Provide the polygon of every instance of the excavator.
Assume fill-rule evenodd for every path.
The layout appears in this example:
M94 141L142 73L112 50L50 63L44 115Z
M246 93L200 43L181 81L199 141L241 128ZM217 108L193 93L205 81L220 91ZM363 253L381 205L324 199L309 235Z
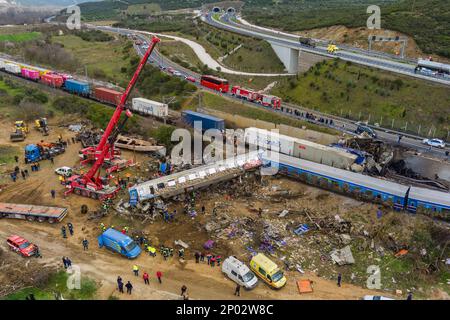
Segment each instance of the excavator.
M151 45L147 49L138 66L111 118L103 134L99 143L95 148L91 147L89 151L90 156L95 158L95 162L91 168L86 174L72 175L66 182L66 188L65 195L73 193L83 196L101 200L111 199L115 197L120 189L118 186L110 186L108 177L100 177L101 169L107 157L114 158L114 144L119 134L124 127L128 118L132 117L132 113L126 107L126 103L129 96L136 83L141 72L148 60L156 45L161 40L154 36L151 41ZM121 116L124 111L126 116L120 121Z
M29 133L29 129L27 124L25 121L19 120L15 122L13 131L10 135L10 140L14 142L23 141L25 140L27 133Z
M49 134L48 122L46 118L40 118L35 120L35 129L39 131L44 135L42 136L48 136Z

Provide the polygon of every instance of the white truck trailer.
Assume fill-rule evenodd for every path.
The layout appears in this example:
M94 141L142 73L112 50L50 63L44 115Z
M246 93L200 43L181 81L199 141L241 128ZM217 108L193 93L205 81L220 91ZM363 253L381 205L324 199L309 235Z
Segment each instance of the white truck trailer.
M168 117L169 113L168 105L160 102L150 100L143 98L133 98L132 101L132 105L131 110L139 114L152 116L160 118L164 118Z

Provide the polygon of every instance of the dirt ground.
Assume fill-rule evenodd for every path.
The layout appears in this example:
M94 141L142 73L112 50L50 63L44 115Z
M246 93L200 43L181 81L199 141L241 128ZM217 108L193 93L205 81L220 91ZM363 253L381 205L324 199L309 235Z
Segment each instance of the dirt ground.
M399 36L402 38L407 38L407 44L405 52L405 57L414 59L423 58L428 58L430 55L423 53L417 45L413 38L396 31L383 29L377 30L370 30L366 28L350 28L340 25L328 27L296 32L297 34L309 37L327 39L359 48L368 49L368 37L373 35L393 38L394 37ZM372 50L382 51L393 54L400 54L401 44L394 42L377 42L372 44ZM431 55L434 60L449 63L448 59L434 55Z
M205 204L207 215L199 215L193 219L178 213L174 223L164 223L161 219L154 222L144 224L138 219L128 220L120 215L112 213L100 220L91 220L80 212L81 205L86 203L91 211L98 209L100 204L93 200L70 194L66 199L63 195L64 190L53 171L57 167L65 165L74 167L78 165L78 152L81 144L70 144L64 154L56 157L54 166L48 161L42 161L40 172L30 172L30 177L25 180L20 179L15 183L9 180L0 193L0 202L9 202L61 206L68 207L69 213L62 223L52 225L43 223L4 219L0 222L0 248L4 249L0 269L0 282L10 286L17 282L17 273L24 274L24 269L29 279L25 286L33 283L30 270L38 270L44 268L55 270L62 268L62 256L69 256L73 263L79 266L83 275L92 278L99 284L97 299L107 299L114 296L124 299L179 299L179 291L182 285L187 285L190 299L235 299L234 292L235 284L224 276L217 266L213 268L204 263L196 264L193 255L210 236L202 226L211 220L212 209L219 203L225 203L228 211L237 216L244 216L258 219L254 208L267 207L268 199L257 198L250 200L246 197L229 198L225 190L211 189L201 193L196 204ZM261 283L252 291L243 291L240 299L359 299L365 295L389 295L389 293L370 290L345 282L341 288L336 287L336 279L319 276L315 269L306 269L305 275L295 271L286 271L288 283L283 289L276 291ZM158 248L161 243L176 249L173 242L180 239L189 244L184 262L175 257L164 260L159 254L154 258L142 253L135 261L128 260L103 248L98 248L96 238L100 233L99 223L120 228L126 225L130 227L130 231L140 230L148 234L151 242ZM344 215L349 208L370 212L376 207L314 188L286 179L278 179L273 183L282 188L294 191L301 195L302 205L319 208ZM12 234L18 234L39 245L43 259L24 259L7 250L4 239ZM225 240L218 239L213 253L221 255L225 257L232 254L245 261L249 259L249 252L245 250L240 239ZM116 289L116 280L119 275L126 281L130 280L134 287L134 292L131 296L119 294ZM295 281L304 278L312 279L315 291L311 294L299 295ZM56 140L60 133L64 139L70 138L73 134L62 128L51 126L51 134L45 139L49 141ZM151 277L150 285L144 286L142 278L135 278L132 273L133 264L139 265L141 272L147 271ZM67 239L62 239L60 227L69 222L74 225L75 234ZM153 173L146 167L142 165L131 170L143 179L147 179ZM269 211L264 213L264 219L284 208L288 202L274 202ZM1 123L0 144L9 144L7 124ZM40 134L32 131L25 142L18 145L40 141ZM143 163L150 158L125 152L124 158L136 157L136 162ZM181 203L175 202L169 205L169 212L176 208L179 213L183 210ZM91 245L88 251L83 251L81 242L85 236ZM163 272L163 284L158 284L155 275L156 271ZM52 199L50 192L53 188L57 193L56 199ZM126 201L129 197L123 192L118 196ZM313 199L324 199L320 204L314 203ZM25 167L21 158L20 168Z

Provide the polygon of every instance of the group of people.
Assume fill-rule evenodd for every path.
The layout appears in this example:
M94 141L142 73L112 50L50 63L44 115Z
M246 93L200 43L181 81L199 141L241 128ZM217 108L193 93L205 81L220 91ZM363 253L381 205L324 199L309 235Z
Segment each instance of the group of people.
M117 286L118 290L120 293L124 293L124 284L122 278L118 275L117 282ZM133 287L130 280L126 282L125 287L127 290L127 294L132 294L132 291ZM150 283L150 277L148 273L144 272L142 276L143 280L144 280L144 284L149 285ZM155 275L160 285L161 283L162 285L162 273L161 271L157 271ZM139 277L139 268L137 265L133 265L133 273L135 277Z
M74 233L74 228L72 223L70 222L68 223L67 224L67 228L69 231L69 233L72 237ZM66 228L64 225L61 227L61 231L63 238L67 238L67 233Z
M63 256L62 259L65 270L66 269L70 268L72 266L72 262L69 257L67 257Z
M207 253L196 251L194 255L196 263L202 262L206 261L205 260L206 257L207 264L213 267L217 264L219 267L222 260L222 257L219 255L214 255L210 253Z
M21 174L21 175L24 181L28 176L29 178L29 174L28 169L21 170L19 167L20 166L16 166L14 170L10 175L13 182L16 182L19 174Z

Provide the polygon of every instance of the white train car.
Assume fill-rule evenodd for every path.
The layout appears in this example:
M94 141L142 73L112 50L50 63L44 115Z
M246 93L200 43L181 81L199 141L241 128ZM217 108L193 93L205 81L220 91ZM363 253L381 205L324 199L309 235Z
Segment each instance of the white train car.
M303 159L317 163L323 164L342 169L348 170L353 163L355 163L357 156L348 152L309 141L296 138L272 132L267 130L251 127L245 129L245 142L251 147L255 147L257 146L263 149L270 150L294 157Z

